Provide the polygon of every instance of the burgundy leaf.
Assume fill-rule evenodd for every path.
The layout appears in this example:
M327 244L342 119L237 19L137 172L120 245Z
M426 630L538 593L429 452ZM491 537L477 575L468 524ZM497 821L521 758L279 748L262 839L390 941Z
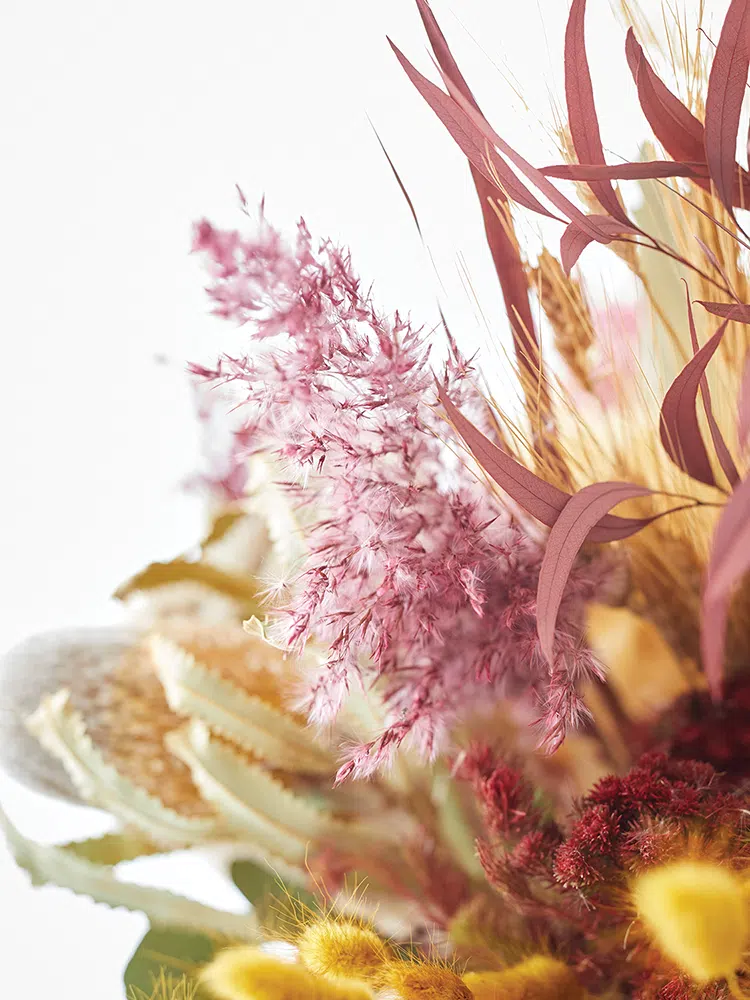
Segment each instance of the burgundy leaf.
M726 320L717 331L694 356L675 379L664 397L661 410L660 427L661 441L667 453L677 466L693 478L712 486L716 485L708 454L700 430L696 408L697 394L707 365L720 343L727 325Z
M605 243L611 242L611 238L603 229L592 222L595 217L586 216L579 208L566 197L536 168L507 144L492 128L480 112L475 109L452 83L448 77L444 75L444 80L454 101L465 113L479 131L485 142L498 147L503 155L507 157L556 207L572 221L576 221L582 230L589 233L595 240ZM406 59L399 53L402 63ZM411 72L418 74L412 66Z
M593 241L592 237L583 231L572 221L566 228L561 238L560 246L561 262L566 275L570 273L584 249ZM613 238L623 232L623 224L606 215L594 215L587 218L598 220L604 229L610 231Z
M738 486L721 514L714 533L704 584L701 611L701 640L703 663L710 689L714 697L718 699L721 695L722 679L726 638L726 627L733 589L750 567L750 477L746 477Z
M717 316L741 323L750 323L750 305L744 304L721 303L699 300L698 304L702 306L709 312Z
M750 354L748 354L745 359L738 401L738 410L737 433L739 447L742 452L746 450L750 436Z
M700 381L700 388L704 409L715 450L721 466L729 482L733 487L739 480L739 473L727 446L714 415L708 380L704 373ZM698 353L699 347L693 311L687 284L685 281L690 334L692 347L694 355Z
M479 107L451 52L446 40L430 7L426 0L416 0L418 9L435 56L441 68L453 82L456 87L471 104L479 111Z
M619 482L604 482L587 486L571 497L553 525L548 538L540 571L537 593L537 630L542 650L551 666L553 662L554 635L557 617L569 575L582 545L612 508L621 502L636 497L650 495L654 492L642 486ZM644 519L643 527L653 518Z
M741 109L750 66L750 0L731 0L716 48L709 77L705 111L705 130L704 135L706 160L717 194L731 214L737 177L736 151Z
M469 116L453 99L425 77L407 60L394 43L390 42L391 46L405 71L418 91L435 113L474 168L496 189L510 197L520 205L532 211L550 218L555 218L521 182L503 159L490 146Z
M490 183L482 172L470 163L470 168L481 206L486 237L503 295L506 311L512 330L516 355L520 366L531 377L525 380L526 399L530 412L545 420L549 407L547 386L541 377L541 360L534 321L529 300L528 282L511 226L510 217L502 221L491 202L499 202L501 216L508 208L508 200L496 184ZM451 52L443 33L426 0L416 0L419 11L433 51L441 69L470 104L479 112L479 107Z
M626 53L630 69L637 86L642 109L655 135L669 155L678 162L705 162L704 135L703 125L664 84L649 64L631 27L626 35ZM710 187L707 179L702 186Z
M585 42L585 18L586 0L573 0L565 33L565 86L569 125L573 144L579 162L604 165L606 161L602 145ZM591 179L590 185L591 190L607 213L629 228L631 224L609 179Z
M438 397L452 425L462 438L482 469L528 513L549 527L553 525L572 496L568 493L544 481L508 454L495 445L465 417L452 402L443 388L438 384ZM588 535L588 541L604 543L623 539L641 529L651 519L630 518L608 515L601 519Z
M704 162L680 162L657 160L614 165L585 163L575 164L556 164L541 168L540 172L551 178L582 181L590 181L602 179L613 179L634 180L677 177L700 178L708 180L707 168Z
M522 369L532 376L527 382L532 398L528 399L533 411L539 408L546 411L547 385L540 379L541 361L533 316L529 302L528 283L515 240L492 207L491 200L499 202L501 213L508 205L507 199L477 171L472 167L472 175L481 204L486 238L500 283L506 309L512 332L516 356ZM540 390L541 398L537 399Z

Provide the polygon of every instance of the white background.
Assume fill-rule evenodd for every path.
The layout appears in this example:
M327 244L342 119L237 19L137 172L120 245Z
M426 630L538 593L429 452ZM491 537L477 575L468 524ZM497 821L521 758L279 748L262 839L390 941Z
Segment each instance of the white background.
M219 0L208 3L163 0L4 0L0 29L0 164L2 363L0 402L2 534L0 544L0 645L4 648L40 629L117 620L118 609L106 599L119 582L148 561L173 555L193 542L200 520L197 503L181 494L179 485L196 467L196 437L183 359L205 357L243 337L208 318L198 263L188 255L191 222L204 214L223 224L242 225L233 185L240 184L252 204L265 193L269 218L286 228L302 213L313 232L349 243L362 276L375 281L380 302L433 324L439 296L459 337L475 342L503 329L499 298L481 240L478 210L462 158L406 80L384 40L387 32L425 72L432 72L416 10L409 0ZM0 962L3 992L23 1000L119 1000L123 966L145 927L141 916L108 911L54 889L33 890L0 854ZM566 5L562 0L434 0L437 13L490 118L502 134L536 162L552 159L539 120L549 121L548 92L559 90ZM624 58L621 35L603 0L590 0L590 49L606 147L632 156L643 127ZM3 781L0 799L22 828L41 839L60 840L94 830L99 820L36 798ZM151 863L144 876L217 903L237 901L213 885L200 865ZM366 118L369 113L416 203L434 263L426 253ZM483 312L473 302L463 273L469 272Z

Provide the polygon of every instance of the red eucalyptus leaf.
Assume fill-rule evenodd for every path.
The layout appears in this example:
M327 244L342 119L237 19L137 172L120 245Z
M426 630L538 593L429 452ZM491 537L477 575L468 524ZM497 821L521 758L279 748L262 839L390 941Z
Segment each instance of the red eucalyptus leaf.
M736 152L741 108L750 66L750 0L732 0L723 25L711 67L706 98L704 139L706 160L717 194L731 214L737 178Z
M479 107L450 50L446 40L430 7L426 0L416 0L418 9L435 56L443 72L449 76L456 87L471 104L479 111Z
M750 323L750 305L744 304L721 303L699 300L698 304L702 306L709 312L717 316L741 323Z
M641 496L651 495L653 491L641 486L619 482L604 482L587 486L571 497L553 525L548 538L540 571L537 593L537 629L542 651L552 666L553 659L554 635L558 612L569 576L581 547L595 528L614 506L626 500ZM647 518L639 527L643 527L653 518Z
M473 109L452 84L450 80L444 77L447 86L452 96L480 131L486 142L498 147L502 154L508 158L535 186L549 201L572 221L577 223L581 229L597 241L605 243L611 242L611 238L606 230L594 221L602 216L588 216L566 197L536 168L507 144L494 130L480 113Z
M750 567L750 477L746 477L735 490L720 517L715 530L704 585L701 612L701 639L703 663L710 689L714 697L718 699L721 695L722 679L726 638L726 627L733 589Z
M528 281L512 231L508 231L509 221L504 224L490 201L500 202L500 211L507 210L508 201L503 192L472 164L469 165L480 202L487 241L499 280L507 313L512 330L516 355L521 366L533 377L529 380L530 392L533 396L533 408L545 412L548 408L546 386L540 383L541 361L533 316L529 300ZM479 107L451 52L447 42L426 0L415 0L435 56L442 71L470 104L479 112ZM542 391L536 392L535 385Z
M508 454L495 445L465 417L452 402L443 388L438 385L438 397L452 425L462 438L482 469L516 501L525 511L547 526L554 524L560 512L568 501L569 494L544 481Z
M566 228L561 238L560 247L561 261L565 273L569 274L583 251L594 240L588 234L583 232L575 223L571 222ZM605 215L591 215L588 219L595 219L601 224L603 228L611 233L612 239L623 232L623 224Z
M704 162L694 162L690 163L656 160L613 165L584 163L578 164L558 164L541 168L540 172L551 178L580 181L589 181L605 179L637 180L659 178L682 177L708 179L707 168Z
M719 346L727 325L726 320L717 331L694 356L675 379L664 397L661 410L660 427L661 442L669 456L677 466L693 478L712 486L716 485L709 457L700 430L696 407L697 395L707 365Z
M714 416L709 385L705 373L700 380L700 388L704 409L715 450L722 468L729 482L733 487L739 480L739 473ZM687 283L685 282L691 343L694 355L699 352L699 344L695 324L694 316ZM711 253L706 246L706 252Z
M585 20L586 0L573 0L566 29L564 62L566 98L570 131L573 144L579 163L606 164L601 138L585 42ZM601 205L611 217L630 227L628 218L609 179L592 179L589 186Z
M501 194L505 193L520 205L532 211L550 218L555 218L522 183L499 155L491 148L482 134L470 117L453 99L425 77L414 67L393 42L389 43L412 83L435 113L474 168Z
M438 384L438 396L450 422L461 437L482 469L524 510L550 528L571 498L570 494L542 480L518 461L495 445L465 417L451 401L443 387ZM651 519L629 518L607 515L601 519L588 535L588 541L604 543L623 539L641 529Z
M638 89L639 100L643 111L656 137L670 156L677 162L705 162L704 135L703 125L664 84L651 67L631 27L626 35L626 53L629 66ZM701 186L710 187L707 179Z
M737 431L738 443L740 450L744 452L746 450L750 436L750 354L748 354L745 360L738 401L738 414Z

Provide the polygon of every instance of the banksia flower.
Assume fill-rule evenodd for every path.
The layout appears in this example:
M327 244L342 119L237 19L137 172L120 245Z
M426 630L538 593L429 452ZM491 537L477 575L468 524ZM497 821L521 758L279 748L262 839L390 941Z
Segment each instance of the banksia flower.
M745 880L726 866L706 861L685 859L647 870L634 880L632 890L633 905L656 948L699 985L723 978L735 989L737 971L741 966L750 941L750 904Z
M465 974L463 978L475 1000L583 1000L586 995L573 970L560 961L546 955L534 955L507 969L495 972L474 972Z
M304 1000L372 1000L372 992L366 987L352 983L338 984L319 977L299 965L288 963L256 949L248 948L237 948L223 951L203 972L202 981L217 1000Z

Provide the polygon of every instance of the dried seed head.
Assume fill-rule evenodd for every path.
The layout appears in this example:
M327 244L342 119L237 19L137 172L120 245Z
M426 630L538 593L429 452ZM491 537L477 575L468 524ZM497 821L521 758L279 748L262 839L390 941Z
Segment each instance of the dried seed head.
M728 868L715 863L697 860L682 860L651 869L636 878L632 891L635 908L655 945L662 954L700 984L723 978L732 981L741 963L750 938L747 895L742 879Z
M324 919L310 924L305 930L298 942L300 958L311 971L330 979L357 980L371 981L392 956L391 950L372 929L350 921Z
M584 1000L585 992L571 969L562 962L545 955L534 955L507 969L500 971L469 973L464 976L464 981L469 987L475 1000Z
M447 1000L472 1000L472 993L458 975L444 966L428 963L400 961L387 964L378 978L378 982L383 1000Z
M315 976L302 966L290 964L263 952L249 947L240 947L221 952L203 972L202 980L213 995L220 1000L304 1000L371 1000L372 994L366 987L355 984L337 984Z

